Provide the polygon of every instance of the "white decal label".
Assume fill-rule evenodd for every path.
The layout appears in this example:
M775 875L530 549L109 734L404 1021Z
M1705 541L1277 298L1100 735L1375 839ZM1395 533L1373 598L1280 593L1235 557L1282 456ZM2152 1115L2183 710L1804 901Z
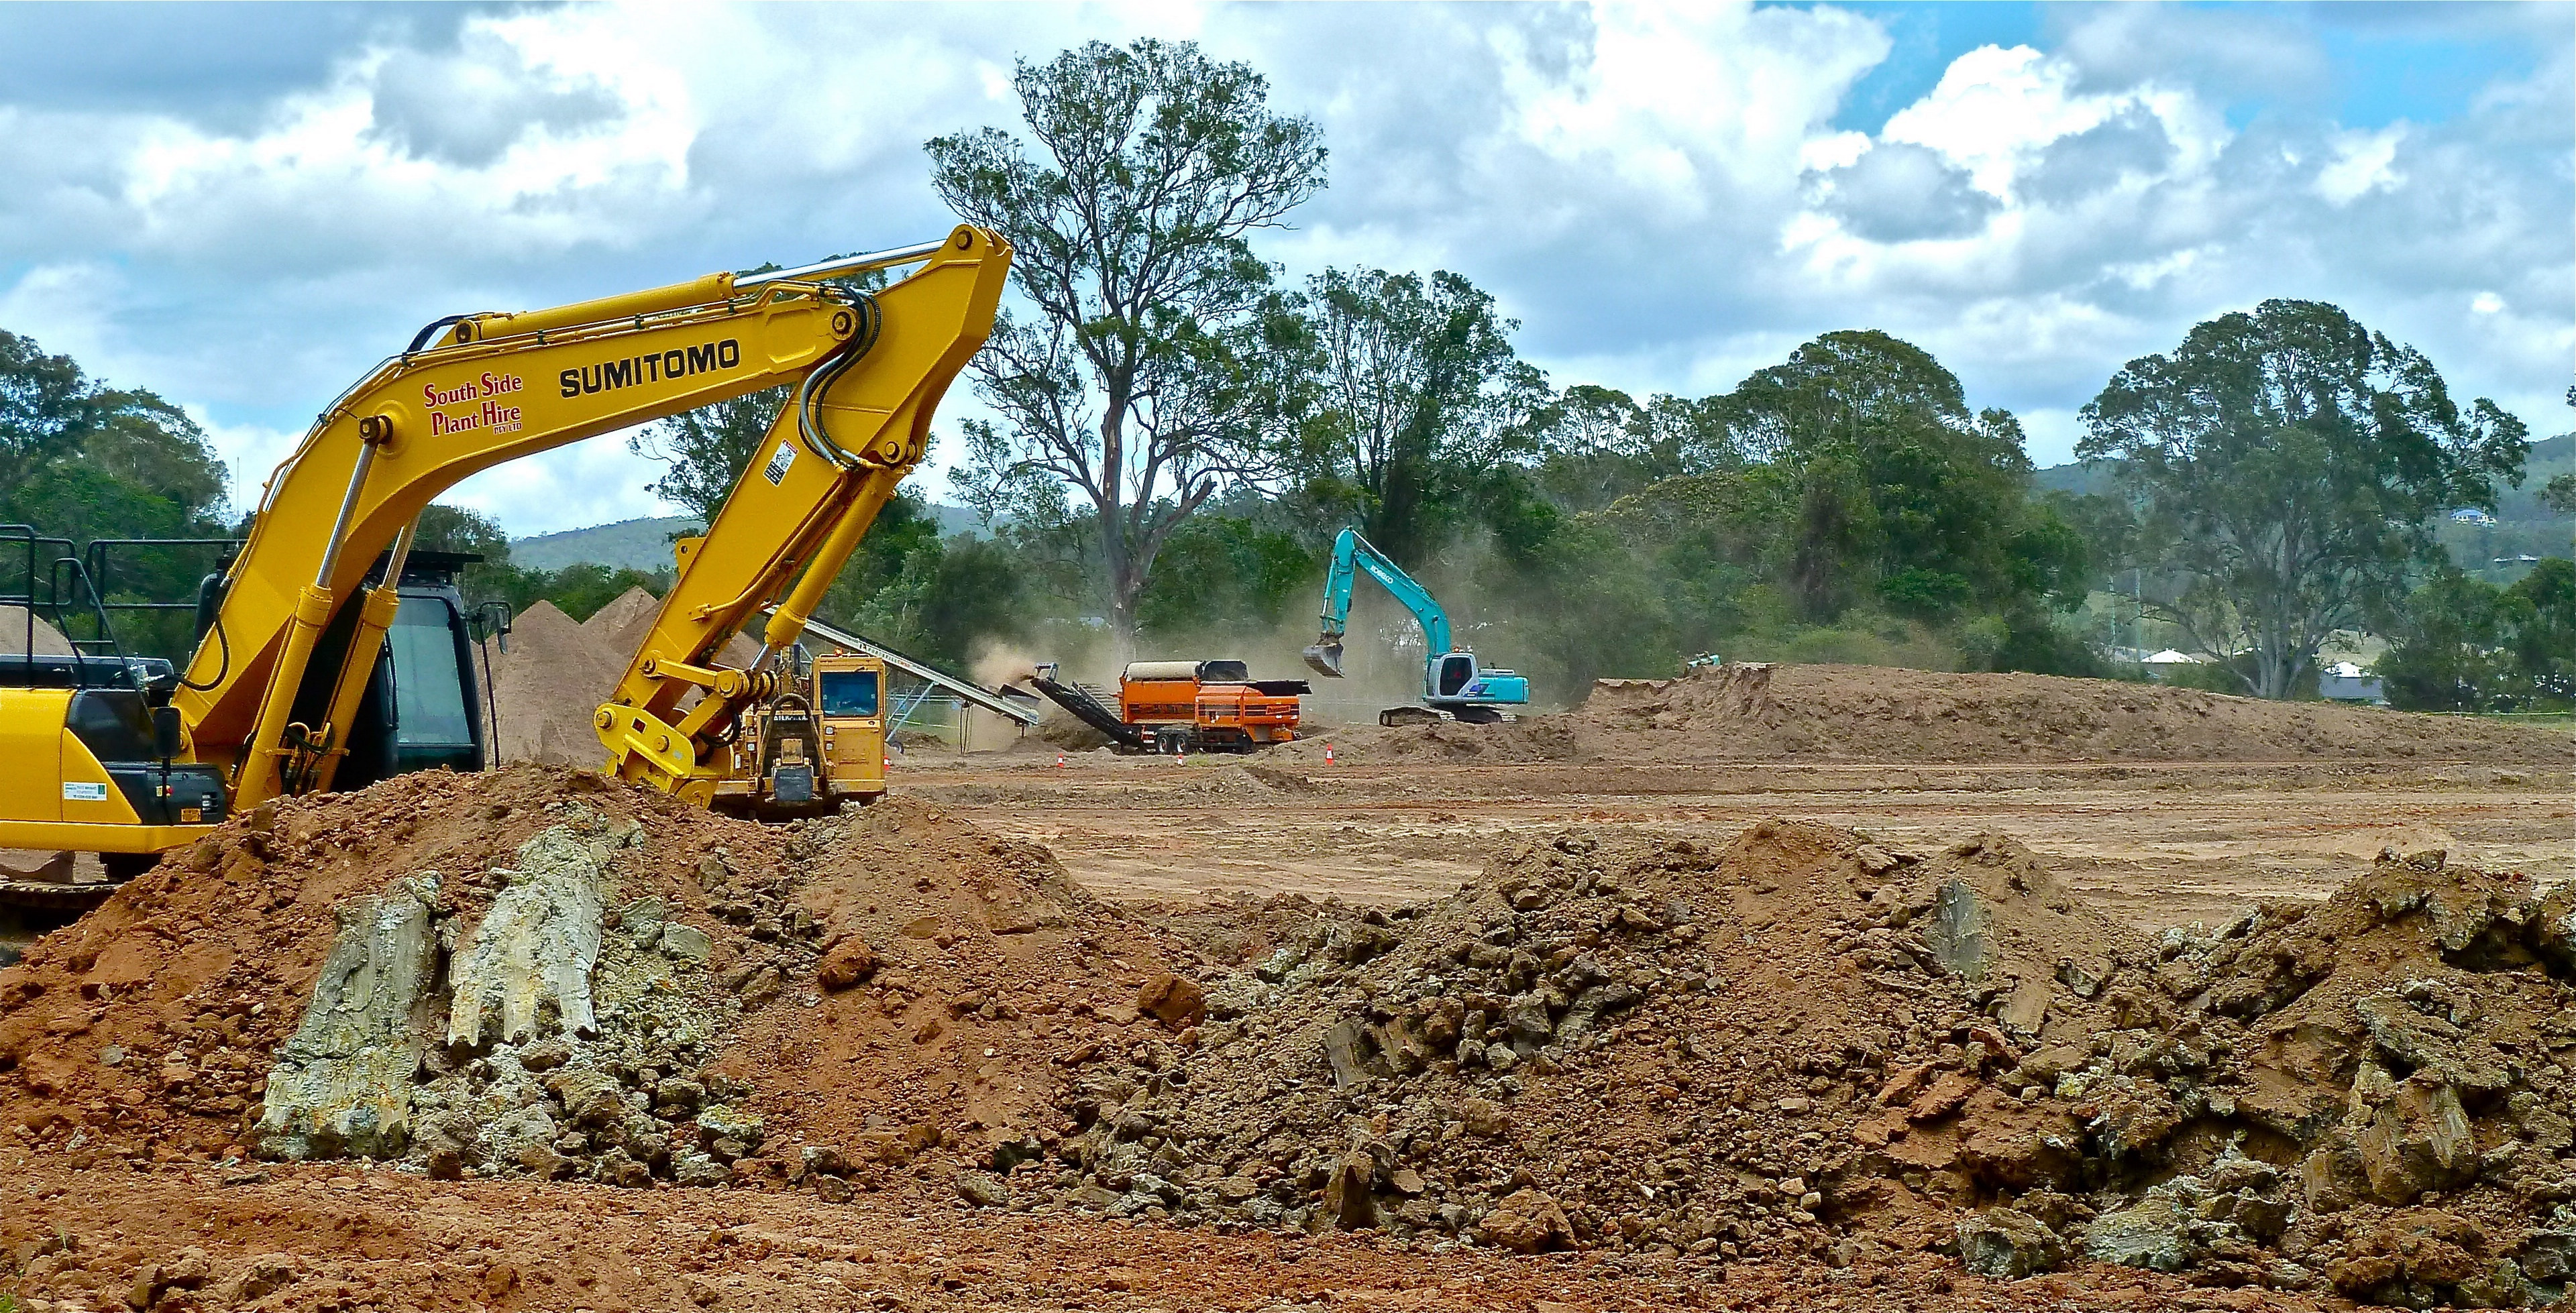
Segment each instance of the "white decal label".
M763 475L771 485L779 486L797 458L792 442L783 440L764 468Z
M105 783L83 782L65 782L62 787L62 798L67 801L104 802L108 795L108 787Z

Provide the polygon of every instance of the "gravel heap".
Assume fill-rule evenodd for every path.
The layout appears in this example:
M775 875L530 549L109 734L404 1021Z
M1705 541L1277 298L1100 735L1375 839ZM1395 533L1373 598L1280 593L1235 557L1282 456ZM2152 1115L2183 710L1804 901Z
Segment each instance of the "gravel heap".
M1382 914L1326 909L1271 957L1207 985L1207 1023L1131 1061L1106 1053L1087 1066L1065 1109L1078 1129L1016 1178L1056 1205L1228 1226L1375 1229L1426 1241L1756 1258L1808 1252L1836 1262L1932 1248L1992 1275L2023 1276L2082 1258L2180 1273L2209 1284L2339 1292L2376 1301L2512 1305L2556 1298L2576 1256L2566 1050L2576 1045L2570 892L2539 899L2526 881L2393 854L2322 907L2270 907L2214 932L2146 939L2065 896L2026 849L1990 836L1918 857L1830 827L1767 822L1723 847L1572 832L1507 853L1455 896Z

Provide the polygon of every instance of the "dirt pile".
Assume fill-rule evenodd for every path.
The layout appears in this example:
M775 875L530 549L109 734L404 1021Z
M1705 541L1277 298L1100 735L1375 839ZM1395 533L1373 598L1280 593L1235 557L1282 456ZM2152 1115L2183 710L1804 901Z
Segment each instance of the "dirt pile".
M2576 1045L2569 894L2542 901L2514 879L2391 860L2320 909L2274 909L2201 939L2145 940L2065 896L2026 849L1989 837L1917 857L1829 827L1765 823L1720 852L1688 840L1613 840L1580 831L1511 852L1455 897L1385 913L1330 912L1256 968L1215 981L1196 1045L1092 1063L1068 1111L1083 1128L1022 1180L1068 1206L1304 1229L1373 1228L1536 1249L1589 1245L1730 1259L1813 1254L1840 1262L1936 1248L1992 1275L2027 1275L2079 1257L2189 1275L2193 1280L2405 1300L2508 1304L2552 1298L2567 1279L2576 1163L2568 1147L2566 1050Z
M499 723L498 748L501 761L592 766L605 758L591 719L597 707L613 692L626 667L628 658L600 641L600 637L547 601L538 601L514 619L507 652L492 655L494 715Z
M639 586L629 590L583 621L575 621L551 603L540 600L514 619L508 653L494 653L492 667L501 761L590 766L604 758L591 720L596 708L612 697L659 610L659 601ZM738 634L720 652L727 665L746 666L759 655L759 644Z
M1156 1026L1132 1001L1162 970L1163 942L1074 889L1042 850L990 839L919 804L890 803L857 817L776 829L723 819L583 773L522 767L489 776L412 775L360 793L262 808L175 857L0 975L0 1114L9 1133L85 1162L239 1156L399 1158L439 1175L572 1177L625 1185L805 1182L845 1193L948 1145L983 1156L1051 1131L1058 1056Z
M13 605L0 605L0 654L70 655L75 651L61 633L40 617L31 617L27 608Z
M648 632L660 608L660 601L652 594L639 586L631 588L581 622L583 630L607 651L629 657Z
M2324 703L2280 703L2143 684L2022 674L1949 673L1830 665L1732 664L1659 680L1602 680L1574 710L1484 728L1453 724L1398 729L1356 728L1337 735L1342 756L1355 763L1443 758L1496 762L1848 760L1921 762L2298 760L2399 759L2564 764L2570 755L2565 734L2538 728Z

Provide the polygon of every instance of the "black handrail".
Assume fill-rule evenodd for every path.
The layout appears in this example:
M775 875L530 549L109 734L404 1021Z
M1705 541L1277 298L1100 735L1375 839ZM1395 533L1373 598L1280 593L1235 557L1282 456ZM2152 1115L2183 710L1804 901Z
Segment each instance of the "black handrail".
M103 595L113 592L111 549L213 547L236 551L248 540L240 538L103 538L91 540L84 553L89 572L97 582L97 591ZM196 611L197 603L193 599L186 601L102 602L103 606L118 610L141 611ZM229 568L230 556L218 562L217 574Z
M22 573L24 592L0 592L0 603L21 606L25 619L20 650L30 675L36 668L35 629L40 613L71 649L66 673L76 687L89 688L93 664L111 665L124 682L142 691L146 679L122 649L96 586L70 539L40 534L31 525L0 525L0 543L23 543ZM78 630L66 613L67 607L75 607L84 594L99 637L84 639L75 636ZM43 592L38 591L40 553L59 547L61 553L51 558L42 576ZM66 579L78 587L66 588ZM105 654L90 650L105 647Z

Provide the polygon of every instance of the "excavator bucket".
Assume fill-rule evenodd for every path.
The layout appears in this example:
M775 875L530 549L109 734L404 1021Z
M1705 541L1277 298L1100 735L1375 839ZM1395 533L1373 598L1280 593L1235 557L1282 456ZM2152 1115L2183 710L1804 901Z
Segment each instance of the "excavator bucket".
M1337 678L1342 677L1341 665L1344 649L1338 636L1325 636L1316 644L1304 648L1302 653L1305 663L1320 675Z

